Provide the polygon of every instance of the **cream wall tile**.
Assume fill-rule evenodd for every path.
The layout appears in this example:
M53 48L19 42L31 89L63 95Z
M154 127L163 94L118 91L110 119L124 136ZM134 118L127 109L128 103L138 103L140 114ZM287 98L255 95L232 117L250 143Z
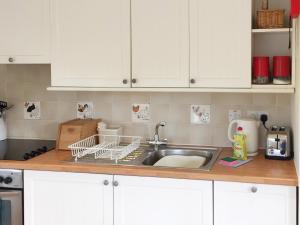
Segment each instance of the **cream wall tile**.
M6 74L7 74L6 67L5 65L0 65L0 99L5 100L6 98L6 79L7 81Z
M8 131L8 137L13 138L24 138L25 136L25 120L19 120L13 119L11 120L6 120Z
M103 92L95 92L95 95L94 95L92 100L96 103L97 103L104 104L102 103L108 104L112 104L113 102L113 95L111 93Z
M60 102L59 100L58 105L58 113L57 111L58 118L58 122L61 122L59 123L73 119L75 119L77 117L76 108L76 102Z
M52 97L56 96L54 97L59 101L70 101L74 102L77 101L77 94L76 92L68 91L62 92L64 91L47 91L47 97L46 97L48 100L48 95L51 95Z
M228 130L228 126L224 125L222 126L217 126L212 129L213 135L212 144L213 146L222 147L231 147L232 145L230 141L228 139L227 134Z
M179 124L189 124L191 123L190 118L190 104L171 104L169 110L169 117L168 121L170 121L170 123Z
M38 64L36 65L22 65L24 71L24 81L35 84L38 84L42 86L47 87L51 86L51 71L50 64Z
M199 145L211 146L212 144L213 135L212 131L211 126L203 125L191 125L189 129L189 142L190 144Z
M58 106L59 108L58 102L54 101L53 102L47 101L48 102L42 101L41 104L41 119L44 120L50 120L57 121L58 119Z
M149 104L150 102L150 94L148 93L131 93L130 96L130 100L132 104L138 103L139 104Z
M276 103L276 95L272 94L253 94L253 105L258 106L268 107L269 106L274 106Z
M151 117L151 122L153 123L157 123L161 121L165 121L169 123L170 121L170 105L168 104L152 104L150 105Z
M12 81L7 81L6 92L6 97L8 101L14 103L12 102L23 101L24 99L24 82Z
M211 104L211 99L212 101L211 94L207 93L172 93L171 96L171 101L177 104L191 104L189 105L196 104Z
M114 103L112 107L112 121L121 122L130 122L131 120L131 104L127 102L119 102L118 104Z
M163 129L167 130L165 132L165 136L163 137L167 138L169 143L176 144L189 144L190 142L190 129L189 131L190 125L188 124L181 124L179 125L174 123L170 123Z
M279 107L285 107L290 108L291 104L291 100L292 98L290 97L293 97L289 94L277 94L276 97L276 106Z
M234 106L247 105L251 105L252 103L252 95L250 94L232 93L216 93L212 94L212 104L219 105L227 105Z
M44 125L44 121L40 120L24 120L24 131L27 131L25 132L24 133L24 137L27 138L31 138L36 139L41 138L42 133L44 132L48 132L48 131Z
M211 122L212 126L217 126L229 124L229 110L241 110L243 114L243 112L242 108L239 106L218 105L217 105L212 105L211 108Z
M50 74L50 65L0 65L0 100L6 97L10 103L15 104L15 108L8 112L7 119L10 137L27 138L48 138L52 139L56 138L58 124L64 121L76 118L76 102L81 101L90 101L94 103L95 117L99 117L110 124L118 124L124 126L124 135L140 135L146 138L153 138L156 123L163 120L168 122L166 127L160 129L160 134L161 138L168 138L170 143L227 146L231 146L231 144L227 139L228 113L229 109L241 109L244 118L246 115L247 111L267 111L270 115L268 125L276 124L283 125L291 125L290 117L291 95L279 94L247 94L225 93L134 93L108 92L65 92L47 91L46 88L51 85ZM195 104L211 105L211 123L207 125L190 125L190 105ZM148 123L131 123L131 107L133 103L150 103L151 119ZM28 121L23 119L23 102L26 100L37 100L41 101L41 120L33 121ZM260 146L264 145L264 130L261 126L260 131Z
M151 93L150 96L150 104L170 104L172 101L172 97L170 93Z
M23 65L13 64L9 64L11 65L7 65L6 70L7 75L6 77L8 82L19 84L24 82L26 81L25 76L27 72L28 66L29 65Z
M41 130L39 131L41 132L38 138L44 139L55 140L57 139L58 131L59 127L59 123L57 121L47 120L42 120L40 123Z
M149 137L149 124L135 123L121 123L119 124L123 127L123 131L125 135L139 136L143 137L142 143L143 142L144 142L147 140L145 139Z
M6 116L7 120L23 120L24 118L24 103L23 101L19 101L17 102L9 102L9 104L13 104L13 107L9 110L6 112Z
M99 102L95 102L94 105L94 118L101 118L103 120L108 121L112 121L112 103Z

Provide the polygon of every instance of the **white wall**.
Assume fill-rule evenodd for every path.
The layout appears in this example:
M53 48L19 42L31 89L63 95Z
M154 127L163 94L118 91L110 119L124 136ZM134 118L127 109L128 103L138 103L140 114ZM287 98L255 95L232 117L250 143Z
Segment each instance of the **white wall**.
M300 139L300 91L300 77L299 79L300 71L300 66L299 68L300 62L299 42L300 32L300 24L298 21L297 26L296 51L297 53L296 56L296 91L294 95L293 95L291 99L292 103L292 108L291 112L292 116L292 124L293 132L294 144L294 148L295 158L294 158L296 169L299 176L300 161L299 159Z

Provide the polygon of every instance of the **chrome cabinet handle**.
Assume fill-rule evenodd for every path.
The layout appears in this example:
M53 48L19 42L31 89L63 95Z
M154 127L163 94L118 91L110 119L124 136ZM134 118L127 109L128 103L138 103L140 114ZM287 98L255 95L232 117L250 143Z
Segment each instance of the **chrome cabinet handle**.
M11 63L14 62L14 58L13 57L9 57L8 61Z
M109 181L108 180L104 180L103 184L106 186L109 185Z
M122 83L123 81L123 84L127 84L128 82L128 80L127 79L123 79Z
M133 84L137 83L137 79L133 78L132 81Z
M196 82L196 80L192 78L191 80L190 78L190 82L191 84L195 84Z
M254 186L252 188L251 186L251 191L252 193L256 193L258 190L258 188Z
M117 187L118 185L119 187L119 182L117 181L113 181L113 186Z

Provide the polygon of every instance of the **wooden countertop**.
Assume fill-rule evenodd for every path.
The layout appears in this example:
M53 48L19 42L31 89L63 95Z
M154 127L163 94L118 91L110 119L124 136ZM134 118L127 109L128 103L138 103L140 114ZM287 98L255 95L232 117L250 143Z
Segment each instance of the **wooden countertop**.
M187 179L224 181L253 183L270 184L279 185L298 186L298 179L293 160L289 161L284 161L266 160L262 151L255 157L253 161L238 168L231 168L219 165L217 161L210 172L188 169L164 168L138 166L91 164L82 164L65 162L72 157L69 151L64 151L54 150L28 161L0 161L0 168L53 171L68 172L94 173L111 174L121 175L142 176L161 177ZM231 155L230 148L225 148L219 156L219 159Z

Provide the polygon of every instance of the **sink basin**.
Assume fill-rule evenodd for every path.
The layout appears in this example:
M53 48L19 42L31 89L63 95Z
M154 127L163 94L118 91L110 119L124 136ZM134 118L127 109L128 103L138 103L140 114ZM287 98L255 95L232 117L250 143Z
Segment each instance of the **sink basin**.
M220 149L218 148L208 148L204 147L206 148L166 148L155 151L149 154L149 156L144 159L143 164L143 165L152 166L161 159L167 156L200 156L204 158L205 158L204 164L197 169L199 169L209 171L212 167L216 161L220 153Z

